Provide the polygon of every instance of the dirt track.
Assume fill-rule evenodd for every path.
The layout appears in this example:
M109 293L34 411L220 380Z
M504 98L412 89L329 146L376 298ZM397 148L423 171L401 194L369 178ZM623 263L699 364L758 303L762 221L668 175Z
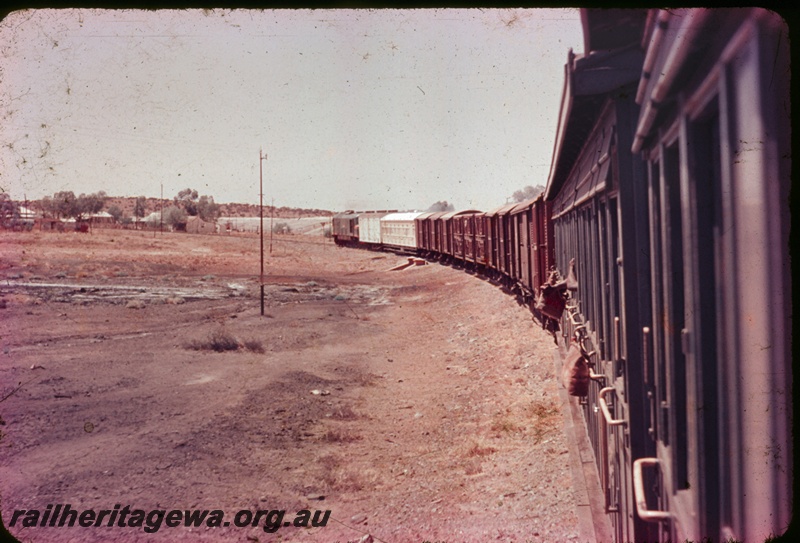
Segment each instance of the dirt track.
M277 239L267 261L267 317L259 316L257 237L202 236L95 230L93 234L0 233L0 293L5 306L0 312L0 398L23 386L1 403L0 478L3 519L8 526L15 509L45 509L48 504L71 504L73 509L111 509L117 504L139 509L221 509L229 521L238 509L287 510L286 521L301 509L332 511L326 527L283 527L269 534L262 527L162 527L153 534L134 527L42 527L10 529L21 541L355 541L367 534L384 542L578 541L578 521L551 353L553 343L514 300L483 279L442 265L414 266L402 271L387 271L405 258L389 254L337 248L317 237L288 236ZM257 349L222 352L187 348L206 339L221 331Z

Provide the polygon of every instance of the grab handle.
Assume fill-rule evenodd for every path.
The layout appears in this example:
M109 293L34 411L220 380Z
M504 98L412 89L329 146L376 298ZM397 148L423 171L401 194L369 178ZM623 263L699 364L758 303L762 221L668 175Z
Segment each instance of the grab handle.
M596 350L593 349L591 352L587 351L585 345L585 340L588 338L584 335L581 335L578 339L580 347L582 353L589 361L590 365L593 365L593 362L591 362L591 358L596 354Z
M589 372L589 378L596 381L601 382L601 384L605 384L605 380L606 378L605 374L599 374L595 373L592 367L590 365Z
M634 483L634 496L636 503L637 513L642 520L649 522L659 522L665 520L669 520L671 516L670 512L657 510L648 510L644 491L643 472L643 466L657 466L660 462L658 458L641 458L634 461L633 469Z
M606 424L610 426L616 426L625 425L626 421L623 419L612 419L608 405L605 399L606 394L615 390L614 387L605 387L599 391L598 397L598 401L600 405Z

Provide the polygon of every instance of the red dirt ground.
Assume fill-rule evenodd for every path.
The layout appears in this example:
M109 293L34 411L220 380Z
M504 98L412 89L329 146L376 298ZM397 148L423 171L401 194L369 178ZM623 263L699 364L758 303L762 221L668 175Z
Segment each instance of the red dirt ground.
M0 431L0 498L6 527L17 509L45 509L48 504L70 504L73 509L113 509L116 504L134 509L221 509L228 527L162 527L154 534L135 527L21 527L22 518L9 531L25 542L152 541L356 541L368 535L381 542L577 541L579 532L569 459L552 356L553 342L532 320L529 312L485 279L437 263L388 272L406 258L391 254L339 248L319 237L278 237L266 259L266 316L259 315L258 238L152 233L96 229L92 234L0 233L0 399ZM326 526L265 531L263 520L257 527L235 528L232 517L240 510L287 510L285 522L302 509L332 511ZM251 347L225 352L191 349L217 333L224 333Z

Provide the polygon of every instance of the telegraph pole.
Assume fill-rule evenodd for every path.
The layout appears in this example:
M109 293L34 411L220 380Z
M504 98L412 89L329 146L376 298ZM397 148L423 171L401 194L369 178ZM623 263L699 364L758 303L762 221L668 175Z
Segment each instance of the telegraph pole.
M274 196L271 200L271 208L270 229L271 229L270 236L269 253L272 254L273 241L274 225L273 227L274 211L275 211L274 204Z
M262 154L262 150L260 147L259 152L259 170L260 192L260 202L259 206L260 216L260 286L260 305L261 315L264 316L264 238L263 227L264 223L263 218L263 170L262 163L267 157Z

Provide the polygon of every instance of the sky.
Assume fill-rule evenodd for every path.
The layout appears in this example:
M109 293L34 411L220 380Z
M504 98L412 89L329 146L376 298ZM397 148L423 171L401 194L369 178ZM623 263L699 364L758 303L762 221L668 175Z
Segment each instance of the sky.
M52 9L15 11L0 22L0 188L16 200L33 200L67 189L77 194L103 191L112 196L172 197L187 186L222 203L258 203L261 180L265 204L339 211L347 209L423 209L443 199L460 208L490 209L505 203L514 192L528 185L545 185L550 166L569 49L582 54L583 40L578 9L528 9L290 10L138 10Z

